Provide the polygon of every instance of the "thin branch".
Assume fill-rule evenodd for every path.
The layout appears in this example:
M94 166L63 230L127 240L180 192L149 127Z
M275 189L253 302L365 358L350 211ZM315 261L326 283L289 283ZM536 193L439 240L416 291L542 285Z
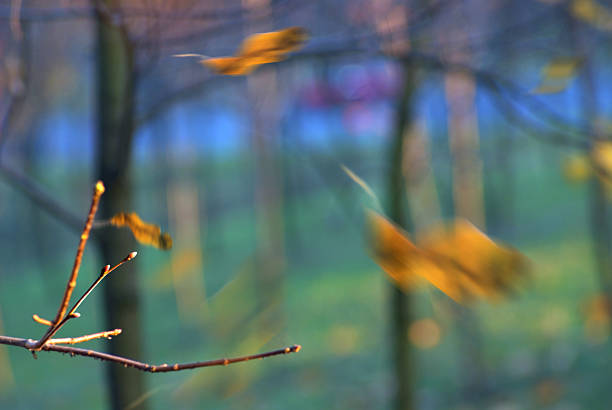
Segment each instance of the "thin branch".
M206 361L186 363L170 365L166 364L158 365L153 365L118 356L92 350L57 345L47 343L40 350L87 357L90 357L104 361L112 362L139 370L154 373L170 372L207 367L218 366L224 366L241 362L298 352L302 349L300 345L293 345L285 348L258 354L231 358L224 358ZM27 339L4 336L0 336L0 344L9 345L26 348L34 343L31 339Z
M67 227L75 231L80 231L82 228L81 218L69 210L30 178L26 175L15 170L0 161L0 174L5 178L6 182L14 188L20 191L31 201L41 209ZM92 224L92 231L110 225L110 220L94 220Z
M41 339L40 339L30 347L32 351L40 350L47 340L53 336L66 321L76 316L74 314L78 306L95 286L92 285L86 294L82 296L77 303L66 317L64 317L73 291L76 283L82 259L82 255L91 230L94 217L97 210L100 199L105 189L102 182L98 181L95 186L89 212L80 239L72 270L59 308L53 323ZM104 273L102 273L98 281L104 277Z
M76 310L105 277L109 275L113 271L123 264L133 259L137 254L137 252L131 252L129 255L112 268L108 265L104 266L99 276L78 300L65 316L65 308L59 321L56 320L54 325L50 327L43 337L28 347L30 350L35 351L41 350L42 346L69 320L73 318L77 318L81 316ZM76 277L74 279L76 283Z
M35 314L32 317L35 322L48 326L53 326L53 322L49 320L42 318L39 315Z
M75 287L80 267L85 246L89 236L94 218L97 211L100 199L105 190L102 181L98 181L95 186L87 219L81 235L70 278L67 284L66 289L56 316L53 322L57 323L63 318L69 303L71 295Z
M24 348L30 351L35 358L38 351L51 351L94 358L149 372L169 372L206 367L226 365L284 354L297 352L302 348L299 344L280 349L259 354L230 358L217 359L208 361L177 364L171 366L167 364L153 365L114 355L95 351L66 346L62 346L58 344L74 344L101 338L110 338L120 334L123 330L117 329L71 338L65 338L51 339L69 319L81 317L76 311L84 301L102 281L108 275L123 264L133 259L138 253L132 252L125 258L112 268L108 265L103 267L98 277L90 286L66 314L67 306L76 283L84 249L89 235L101 196L105 190L102 182L98 181L95 186L89 211L85 226L81 235L71 275L55 320L50 321L35 314L32 318L37 322L50 326L42 338L38 340L0 336L0 344L10 345Z
M161 98L150 106L145 112L138 116L135 122L135 127L140 127L160 115L174 106L177 102L201 96L207 89L212 84L218 85L218 82L224 80L228 81L232 80L226 77L211 76L202 80L194 82L172 91Z
M122 329L115 329L113 330L100 332L83 336L71 338L64 338L50 339L45 343L49 345L62 344L75 344L101 338L111 339L114 336L116 336L122 333Z
M54 217L62 223L72 229L77 231L81 229L81 219L77 216L68 210L54 198L42 189L27 176L7 166L2 162L0 162L0 173L9 184L23 193L34 203Z

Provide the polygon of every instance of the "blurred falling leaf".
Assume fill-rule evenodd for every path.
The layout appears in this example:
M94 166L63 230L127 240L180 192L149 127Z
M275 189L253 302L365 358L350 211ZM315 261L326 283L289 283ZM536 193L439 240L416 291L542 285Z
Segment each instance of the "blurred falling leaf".
M587 180L591 176L593 171L592 166L590 160L587 155L583 154L574 154L564 160L562 168L563 168L563 173L566 179L571 182L582 182Z
M601 30L608 31L612 29L612 11L608 8L593 0L572 0L570 7L570 11L574 17L583 21L584 21Z
M599 173L601 177L609 180L612 176L612 142L605 141L601 141L594 144L591 153L592 158L595 170Z
M583 58L571 57L566 58L558 58L551 61L545 66L542 69L541 78L539 86L532 90L531 93L536 94L548 94L561 92L566 88L571 80L576 74L583 62Z
M256 260L254 257L249 257L240 267L235 277L216 293L210 300L207 323L203 330L212 340L222 344L224 354L236 356L255 351L261 350L277 336L278 329L269 327L271 321L279 321L277 307L273 304L262 306L258 295ZM262 368L253 366L248 369L237 367L233 369L229 366L221 375L209 372L197 372L183 382L174 394L177 399L183 401L194 399L206 391L218 398L226 398L242 391L257 379Z
M586 301L584 309L585 321L585 326L584 330L586 339L593 344L600 344L605 342L608 338L610 333L612 306L612 304L605 294L595 294Z
M366 194L372 198L377 208L381 208L380 202L378 198L374 192L366 182L354 173L354 172L344 165L341 165L342 170L356 183L363 189Z
M516 250L498 245L466 220L458 219L450 226L435 226L422 235L417 246L408 238L406 233L378 213L370 210L368 216L371 235L371 244L374 259L398 286L405 290L409 290L424 278L458 303L468 302L476 298L496 300L511 292L518 279L526 273L527 267L526 258Z
M542 70L543 74L546 78L562 79L566 78L571 77L575 75L576 71L582 63L582 59L573 57L568 58L561 58L553 60L546 65Z
M153 246L160 249L167 250L172 247L172 238L168 233L162 232L159 226L142 221L140 217L135 213L126 213L122 212L113 216L109 222L113 225L119 227L127 226L132 232L136 240L141 243Z
M563 172L566 179L571 182L584 182L594 175L597 175L603 182L609 194L612 194L612 142L604 141L599 141L594 144L591 150L588 154L576 154L569 157L563 162Z
M195 54L184 54L174 55L177 57L191 57L193 56L202 57L200 63L211 68L217 73L227 75L245 75L249 74L260 65L282 61L286 56L287 53L297 50L302 47L308 36L305 30L300 27L290 27L279 31L255 34L248 37L244 40L240 48L234 56L211 58Z

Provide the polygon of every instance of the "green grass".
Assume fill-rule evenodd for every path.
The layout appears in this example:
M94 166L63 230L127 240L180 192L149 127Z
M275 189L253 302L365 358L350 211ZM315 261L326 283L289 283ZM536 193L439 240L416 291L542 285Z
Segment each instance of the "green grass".
M224 324L258 319L256 313L244 310L255 302L253 289L237 296L235 309L200 323L183 321L170 280L162 287L156 281L172 255L147 248L139 250L144 307L144 332L147 360L154 362L192 361L298 343L304 347L300 354L215 369L206 369L163 375L146 375L152 409L189 408L241 409L386 408L389 403L390 369L389 365L387 304L388 283L364 251L361 191L348 180L338 187L330 187L300 162L298 170L309 188L294 198L285 198L286 269L283 286L283 331L271 338L258 340L248 326L229 334L218 330ZM500 304L478 303L473 310L478 320L480 347L490 387L489 394L466 400L461 391L465 377L465 346L477 341L463 340L459 329L465 324L455 318L451 301L431 286L414 293L414 318L431 317L441 325L441 343L429 350L415 349L417 397L423 408L488 408L508 402L520 408L552 408L556 405L603 410L612 397L607 385L612 373L610 344L591 344L584 336L584 302L598 290L586 224L585 188L568 186L558 174L560 150L540 148L533 155L529 143L516 157L515 198L506 209L503 195L498 216L507 216L513 225L509 227L500 222L499 236L524 252L532 261L532 274L517 297ZM187 172L203 193L201 209L206 209L206 195L214 195L213 201L229 206L217 206L214 215L200 214L206 231L203 235L204 275L209 303L222 296L226 285L239 277L241 269L254 268L250 262L257 246L257 229L253 199L243 200L251 192L250 161L227 161ZM0 393L0 408L105 408L104 366L99 362L40 353L38 361L21 349L7 349L15 384ZM2 252L7 264L0 268L0 308L4 334L36 338L44 330L30 319L33 312L48 316L54 312L70 267L78 235L56 228L50 260L22 259L15 261L7 256L28 244L22 241L9 242ZM148 169L139 169L136 208L151 219L167 220L164 188L147 177ZM102 330L101 300L95 294L80 310L83 315L61 334L66 335ZM352 151L345 161L381 195L383 164L372 154L356 159ZM560 386L561 395L552 402L539 402L536 385L552 380ZM78 289L84 289L101 264L90 247ZM57 194L69 199L78 196L68 181ZM437 174L438 190L449 185L443 168ZM91 345L102 349L105 341ZM3 185L2 195L12 192ZM11 212L20 211L17 203Z

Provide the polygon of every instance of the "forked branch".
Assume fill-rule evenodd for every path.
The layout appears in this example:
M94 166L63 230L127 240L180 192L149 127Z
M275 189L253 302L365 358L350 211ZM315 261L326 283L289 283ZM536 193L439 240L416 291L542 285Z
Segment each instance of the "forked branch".
M108 339L121 333L122 329L116 329L75 337L51 339L69 319L81 317L77 310L85 300L102 281L107 276L116 269L136 256L137 252L132 252L116 265L112 267L108 265L104 266L97 278L70 309L67 309L72 293L75 288L84 249L88 238L101 196L104 192L104 185L99 180L95 187L87 219L81 235L71 274L69 279L55 319L51 321L34 314L33 319L37 322L49 326L44 335L38 340L0 336L0 344L15 346L27 349L36 357L36 351L49 351L69 354L73 356L84 356L115 363L147 372L168 372L205 367L219 366L297 352L301 349L301 345L293 345L285 348L257 354L244 356L170 365L166 364L158 365L152 365L127 358L96 351L66 346L60 344L75 344L102 338Z

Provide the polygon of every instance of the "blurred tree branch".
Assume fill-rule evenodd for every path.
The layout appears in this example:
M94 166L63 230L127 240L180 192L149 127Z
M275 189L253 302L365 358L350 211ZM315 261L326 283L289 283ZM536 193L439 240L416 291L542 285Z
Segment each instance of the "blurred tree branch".
M0 162L0 174L5 178L6 182L21 192L31 201L43 210L63 224L73 230L78 231L81 229L81 219L74 213L70 211L62 204L38 185L33 179L15 170L2 162ZM108 225L106 221L96 221L92 224L94 229Z

